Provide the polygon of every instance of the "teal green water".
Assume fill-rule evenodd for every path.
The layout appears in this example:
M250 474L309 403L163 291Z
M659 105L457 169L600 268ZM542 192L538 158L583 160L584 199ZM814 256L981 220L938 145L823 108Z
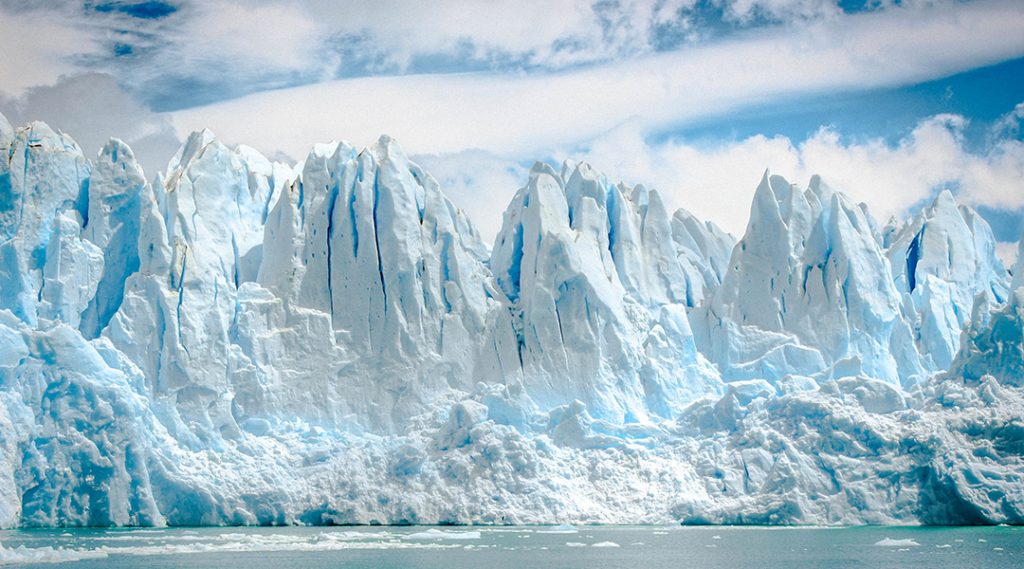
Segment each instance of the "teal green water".
M835 569L859 567L1000 569L1024 567L1024 527L960 528L786 528L585 526L577 528L514 527L432 528L212 528L141 530L32 530L0 531L0 565L7 567L44 567L161 569L180 568L238 569L417 568L457 569L464 568L675 568L820 568Z

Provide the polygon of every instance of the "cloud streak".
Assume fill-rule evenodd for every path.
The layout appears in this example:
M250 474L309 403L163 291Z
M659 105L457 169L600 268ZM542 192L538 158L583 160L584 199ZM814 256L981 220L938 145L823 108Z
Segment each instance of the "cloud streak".
M992 2L923 10L904 9L839 17L796 29L782 28L752 31L729 41L574 71L530 75L448 74L357 78L256 94L223 103L175 112L172 119L180 133L208 125L228 140L253 144L262 149L300 156L315 142L341 136L365 145L383 131L397 137L413 152L430 153L456 152L472 148L507 154L533 152L587 141L628 121L650 134L771 99L903 85L927 80L1024 55L1024 15L1014 2Z
M60 75L86 71L110 74L138 97L159 109L179 109L275 88L314 83L337 77L486 69L499 72L555 70L625 58L696 43L709 37L769 22L804 21L841 13L834 0L541 0L483 2L462 0L428 3L388 0L369 2L330 0L173 0L115 0L99 2L68 0L34 3L0 0L0 46L4 47L4 81L0 91L15 97L28 87L52 84Z
M78 71L81 67L75 63L75 59L97 54L103 49L92 31L75 25L57 13L12 10L0 4L0 84L0 94L15 97L23 95L30 87L53 84L63 75Z

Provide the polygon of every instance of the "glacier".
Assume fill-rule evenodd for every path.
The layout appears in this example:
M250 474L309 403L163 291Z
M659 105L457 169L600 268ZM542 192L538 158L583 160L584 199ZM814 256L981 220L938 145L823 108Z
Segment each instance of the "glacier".
M683 210L669 212L657 190L614 183L588 164L535 165L507 208L492 248L431 177L386 136L364 150L342 141L317 145L295 166L271 161L249 146L227 147L210 131L193 132L161 173L149 180L126 143L113 139L92 159L70 137L38 122L14 129L0 114L0 527L441 523L1024 524L1024 253L1009 271L998 258L991 229L978 214L945 191L911 217L878 225L867 209L815 177L803 188L767 171L755 191L748 228L740 240Z

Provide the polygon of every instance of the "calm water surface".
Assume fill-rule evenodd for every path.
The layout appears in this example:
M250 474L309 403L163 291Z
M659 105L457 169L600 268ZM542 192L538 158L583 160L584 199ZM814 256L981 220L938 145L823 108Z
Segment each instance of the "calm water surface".
M859 567L1000 569L1024 567L1024 528L1008 527L974 528L814 528L644 527L585 526L579 527L427 528L223 528L141 530L32 530L0 531L0 566L9 567L130 568L134 569L203 568L217 569L424 568L450 569L471 568L673 568L817 568L835 569Z

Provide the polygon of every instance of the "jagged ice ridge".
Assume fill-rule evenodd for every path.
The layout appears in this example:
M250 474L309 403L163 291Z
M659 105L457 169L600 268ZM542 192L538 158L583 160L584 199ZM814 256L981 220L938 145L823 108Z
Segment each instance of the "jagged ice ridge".
M655 190L611 184L587 164L536 165L509 205L492 250L423 170L388 136L361 152L345 142L319 145L296 167L270 162L250 147L228 148L207 131L194 133L151 184L126 144L113 139L90 161L71 138L37 122L15 130L0 115L0 527L78 525L409 523L1021 523L1024 519L1024 254L1011 272L997 259L992 232L982 218L945 191L916 216L879 227L866 209L814 177L805 190L767 172L756 191L746 234L739 240L682 210L670 214Z

